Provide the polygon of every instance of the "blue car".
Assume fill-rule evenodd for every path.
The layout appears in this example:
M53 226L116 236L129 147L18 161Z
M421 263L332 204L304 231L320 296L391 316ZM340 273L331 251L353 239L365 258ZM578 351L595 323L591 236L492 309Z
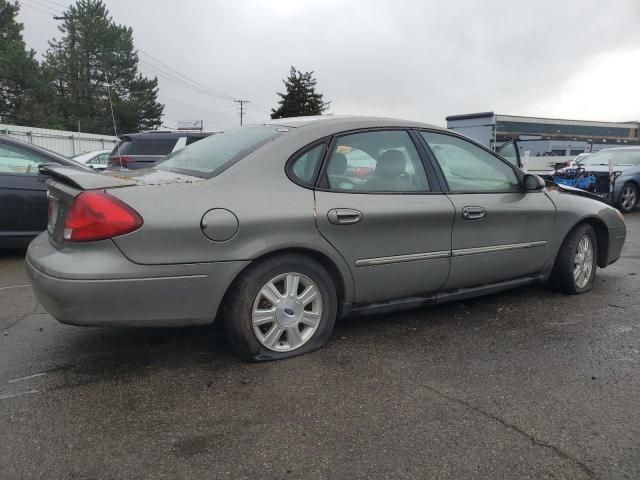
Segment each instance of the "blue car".
M597 179L595 193L605 197L621 211L626 213L632 211L638 204L640 183L640 146L604 149L590 155L581 160L578 166L584 168L586 175L594 175ZM609 161L612 165L613 174L610 176Z

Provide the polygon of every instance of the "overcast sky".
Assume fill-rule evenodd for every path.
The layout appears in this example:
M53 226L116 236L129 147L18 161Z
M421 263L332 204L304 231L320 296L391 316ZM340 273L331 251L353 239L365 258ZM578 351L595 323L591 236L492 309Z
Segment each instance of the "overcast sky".
M248 121L260 121L277 102L276 91L282 91L282 81L291 66L316 72L319 90L332 105L328 113L385 115L443 125L447 115L486 111L508 114L613 121L640 120L640 0L538 0L532 2L485 0L360 1L350 0L229 0L223 1L105 0L115 22L133 27L136 47L207 88L235 98L249 99ZM174 82L158 70L159 65L141 52L141 72L159 78L160 99L165 105L165 125L175 126L176 120L202 119L209 130L238 124L237 106L233 102L196 92ZM59 35L51 13L62 14L67 0L23 0L20 16L27 44L41 54L46 50L48 39Z

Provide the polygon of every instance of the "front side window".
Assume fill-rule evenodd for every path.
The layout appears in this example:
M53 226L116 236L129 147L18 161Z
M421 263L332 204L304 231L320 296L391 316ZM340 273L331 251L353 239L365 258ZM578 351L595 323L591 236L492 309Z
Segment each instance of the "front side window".
M42 159L26 151L7 145L0 144L0 173L16 174L21 175L38 175L38 165L44 161Z
M398 192L405 193L430 191L429 184L420 157L408 133L404 131L377 131L345 135L337 139L327 166L327 177L329 186L332 190L364 192Z
M516 145L514 142L507 142L497 149L497 153L499 154L513 165L518 167L518 153Z
M470 142L455 136L431 132L420 132L428 144L442 170L451 192L488 192L515 191L519 190L519 181L513 169L507 164L488 152Z
M171 154L153 168L172 171L205 178L213 177L228 165L242 158L269 141L283 134L286 130L279 126L263 126L237 127L208 137Z

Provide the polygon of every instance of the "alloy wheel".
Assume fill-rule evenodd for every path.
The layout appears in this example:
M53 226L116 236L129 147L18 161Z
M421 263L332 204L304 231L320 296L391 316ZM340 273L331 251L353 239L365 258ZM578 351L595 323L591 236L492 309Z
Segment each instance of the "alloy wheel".
M636 204L637 200L637 195L636 188L632 185L628 184L624 186L622 193L622 199L621 204L624 210L629 210L633 208Z
M300 273L291 272L276 276L266 283L260 290L254 301L252 311L252 324L254 333L261 344L272 351L287 352L295 350L303 345L311 338L318 328L322 315L323 303L320 289L310 278Z
M593 243L588 235L584 234L581 238L578 244L574 260L574 267L573 274L576 285L579 289L585 288L591 278L591 276L593 269L593 257L594 259Z

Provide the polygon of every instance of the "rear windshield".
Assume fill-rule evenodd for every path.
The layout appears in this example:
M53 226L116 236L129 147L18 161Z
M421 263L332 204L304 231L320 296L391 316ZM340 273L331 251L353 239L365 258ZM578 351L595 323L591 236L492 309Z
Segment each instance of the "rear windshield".
M124 137L111 153L111 155L161 155L163 156L171 153L177 141L177 138L170 139L148 138Z
M156 169L167 170L205 178L209 178L215 176L231 164L244 157L264 144L280 135L289 129L275 126L247 126L234 128L218 133L175 152L155 166Z

